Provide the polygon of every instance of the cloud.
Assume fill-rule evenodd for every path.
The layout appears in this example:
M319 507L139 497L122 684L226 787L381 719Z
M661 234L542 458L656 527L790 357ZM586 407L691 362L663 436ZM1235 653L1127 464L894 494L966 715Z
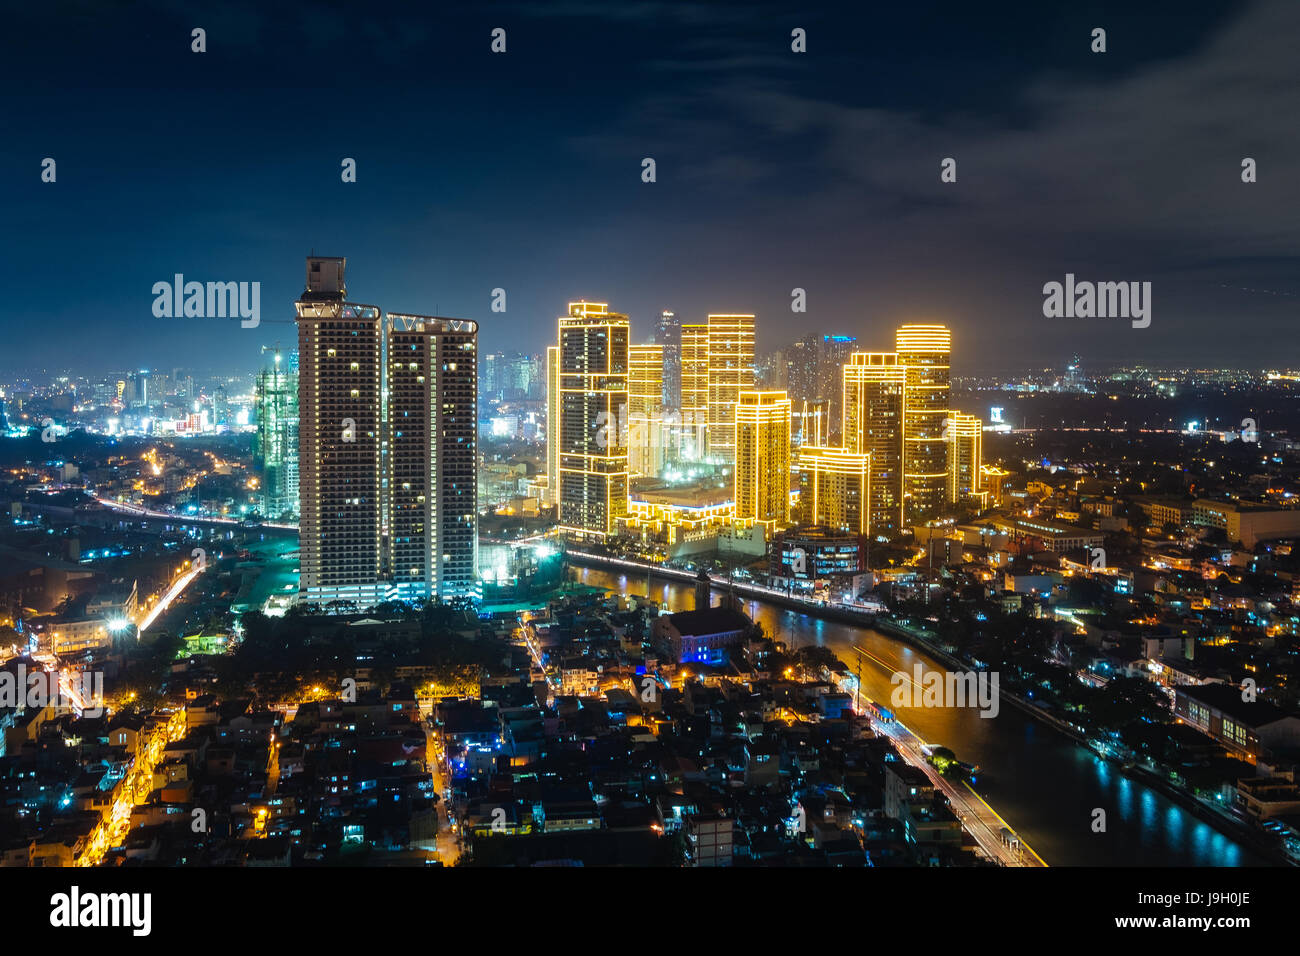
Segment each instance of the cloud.
M751 3L729 6L719 3L665 2L658 0L622 0L618 2L606 2L600 0L559 0L542 4L517 4L509 8L516 14L536 18L550 19L560 17L606 20L627 23L671 23L696 26L745 24L764 16L764 6Z
M575 149L622 154L660 143L660 167L675 167L694 185L713 194L749 193L754 215L778 219L796 198L805 215L828 227L884 216L896 233L979 232L1036 250L1086 239L1131 247L1158 240L1171 250L1294 256L1300 227L1293 213L1300 198L1293 163L1300 150L1300 128L1291 122L1297 91L1293 38L1300 34L1300 5L1281 0L1255 4L1193 51L1174 59L1141 64L1123 75L1099 69L1096 79L1044 75L1029 82L1017 104L1002 104L1029 120L1014 127L1005 121L1006 108L986 115L946 110L940 101L928 115L809 94L747 53L722 59L659 65L661 69L703 70L735 64L738 71L704 87L655 89L602 132L574 139ZM1240 162L1247 155L1259 161L1260 182L1249 186L1240 181ZM958 183L940 184L939 160L951 156L958 160Z

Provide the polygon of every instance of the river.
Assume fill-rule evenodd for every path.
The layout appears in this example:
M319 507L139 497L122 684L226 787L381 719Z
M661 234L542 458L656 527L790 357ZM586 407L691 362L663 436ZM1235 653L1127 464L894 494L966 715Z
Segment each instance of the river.
M1012 706L1004 704L995 718L982 718L974 708L893 708L902 722L925 741L948 747L961 759L981 767L974 788L1049 865L1082 866L1264 866L1270 861L1200 820L1157 791L1122 774L1118 768ZM898 669L911 675L918 660L926 671L942 668L927 655L878 632L823 620L758 601L746 601L746 610L769 634L797 647L812 643L830 648L853 669L858 667L856 648L864 653L861 666L862 693L889 706L891 692L890 675ZM647 578L588 568L576 568L579 582L637 596L647 594ZM649 597L676 611L694 608L694 593L691 584L654 578ZM1105 832L1093 831L1094 808L1106 810Z

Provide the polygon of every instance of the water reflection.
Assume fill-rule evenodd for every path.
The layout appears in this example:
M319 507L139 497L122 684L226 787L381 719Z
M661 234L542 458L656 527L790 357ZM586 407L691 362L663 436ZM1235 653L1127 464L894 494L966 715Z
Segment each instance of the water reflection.
M1050 865L1141 865L1208 866L1262 865L1267 861L1202 822L1158 792L1123 775L1118 769L1011 706L1002 706L996 717L984 718L974 709L897 707L899 718L924 740L951 748L961 759L981 766L977 790ZM910 675L918 661L927 672L940 666L921 652L876 632L816 618L749 599L746 609L770 636L796 647L814 644L830 648L856 672L860 666L862 695L888 704L892 690L890 675L899 669ZM578 568L581 582L639 596L649 593L672 609L694 608L694 593L691 584L655 580L649 592L646 578ZM1106 832L1093 832L1093 809L1107 809Z

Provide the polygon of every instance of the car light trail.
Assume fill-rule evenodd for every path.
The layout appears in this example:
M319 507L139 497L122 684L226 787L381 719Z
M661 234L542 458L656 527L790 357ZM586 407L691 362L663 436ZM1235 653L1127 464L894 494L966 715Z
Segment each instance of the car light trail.
M201 572L201 567L195 567L176 580L165 595L145 617L139 625L139 634L143 634L154 622L161 613L165 611L172 602Z

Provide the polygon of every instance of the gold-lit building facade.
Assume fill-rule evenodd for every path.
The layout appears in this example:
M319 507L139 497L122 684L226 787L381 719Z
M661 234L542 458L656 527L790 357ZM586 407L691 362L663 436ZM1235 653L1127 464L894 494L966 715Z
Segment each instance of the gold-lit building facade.
M568 315L558 319L559 427L552 430L549 440L558 441L557 486L560 530L580 538L603 538L616 532L618 520L627 514L629 466L624 423L629 400L629 351L630 323L626 315L609 311L607 303L570 302Z
M736 519L742 521L751 519L767 526L780 528L788 525L791 475L791 403L785 391L740 391L735 408L734 426L736 447L735 485Z
M681 457L687 460L701 460L704 456L709 413L708 388L709 356L709 331L706 323L683 323L680 327L680 439Z
M755 316L751 314L709 314L707 320L707 384L708 424L706 440L706 452L709 460L730 465L736 459L735 411L740 393L754 389L755 329Z
M904 325L896 331L896 351L898 362L907 371L904 393L902 445L904 516L907 521L924 520L940 512L948 500L948 444L944 435L944 427L950 412L950 377L951 333L946 327L938 325Z
M870 456L870 502L868 513L869 532L874 536L891 537L903 529L903 424L907 373L896 352L855 352L843 368L842 431L844 451Z
M664 346L660 344L629 345L629 403L627 415L627 437L630 471L632 475L657 475L662 468L664 456L663 414L664 366Z
M977 496L981 490L982 442L983 426L982 419L954 410L950 415L947 431L949 442L948 466L949 470L948 487L948 501L955 503L966 498Z
M803 446L798 453L797 470L799 481L799 516L801 525L822 526L863 536L872 533L870 521L870 495L871 464L869 455L834 447Z

